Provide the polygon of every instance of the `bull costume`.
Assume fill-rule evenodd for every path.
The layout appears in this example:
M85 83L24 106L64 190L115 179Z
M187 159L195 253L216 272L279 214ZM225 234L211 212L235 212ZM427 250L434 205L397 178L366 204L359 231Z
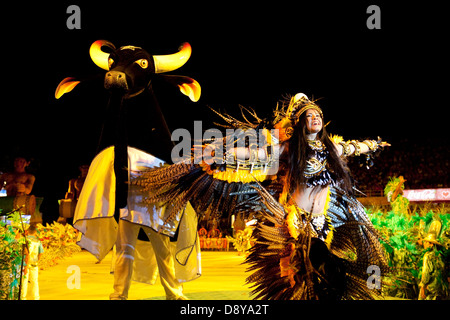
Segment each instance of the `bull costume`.
M131 279L153 284L159 271L161 282L165 290L167 299L185 299L182 290L182 282L195 279L200 275L199 246L197 239L197 232L196 214L189 202L175 214L171 205L162 207L155 204L140 205L142 195L139 190L129 185L129 181L140 170L157 166L169 161L172 144L169 131L151 87L152 80L157 77L179 88L181 92L195 102L200 98L200 85L193 79L183 76L160 74L177 69L184 65L191 55L191 46L186 42L176 54L157 56L151 55L140 47L124 46L117 49L110 41L98 40L91 45L90 55L95 64L108 72L104 76L104 86L110 93L107 114L112 146L107 147L96 156L92 162L76 207L73 226L80 231L81 237L78 244L90 252L101 261L115 244L114 283L114 292L109 298L114 299L127 299ZM131 98L145 94L149 97L150 103L146 127L152 129L141 136L147 138L143 145L147 152L132 146L131 131L136 129L127 126L127 108L135 107L129 102ZM72 77L62 80L54 94L57 99L77 86L81 80ZM164 224L165 216L170 214L178 217L169 224Z
M255 218L259 221L253 236L257 239L246 260L251 274L247 279L255 299L297 299L308 300L373 299L381 294L381 279L389 270L377 232L366 215L363 206L354 197L352 182L345 160L346 156L366 154L368 162L375 152L388 144L379 140L343 141L342 137L328 135L322 123L323 115L321 108L303 94L297 94L276 109L274 119L270 121L260 120L253 111L246 110L257 120L250 123L244 113L245 123L225 114L218 113L227 123L229 128L239 129L228 135L219 143L215 141L203 145L203 154L193 153L190 159L168 166L143 172L133 183L147 193L143 201L148 203L161 202L180 208L190 200L197 212L205 215L212 219L222 214L243 214L248 219ZM258 145L254 141L239 144L246 132L258 136ZM205 154L215 161L205 161ZM173 214L168 221L177 217Z

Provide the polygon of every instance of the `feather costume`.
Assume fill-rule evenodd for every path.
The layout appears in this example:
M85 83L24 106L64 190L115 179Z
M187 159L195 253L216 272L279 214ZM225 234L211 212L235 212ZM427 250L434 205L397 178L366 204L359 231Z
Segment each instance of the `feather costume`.
M144 172L133 183L145 189L149 196L145 201L171 204L180 208L190 200L197 213L210 219L238 213L257 218L259 223L253 234L256 242L246 260L251 274L246 280L253 288L252 293L256 299L322 299L329 300L352 299L371 299L381 293L381 277L389 271L379 236L365 213L363 206L352 196L341 188L333 170L327 165L328 151L319 141L311 143L305 173L307 187L327 188L326 201L323 212L312 214L299 208L285 189L286 165L270 151L272 146L289 139L299 114L310 108L321 110L303 95L296 95L287 110L276 110L277 117L273 123L259 119L254 112L243 108L257 120L256 124L249 121L242 122L226 114L218 114L233 128L256 132L260 149L266 150L266 156L262 161L250 152L250 157L244 161L223 151L223 162L210 164L195 157L195 151L190 160ZM240 141L239 135L225 137L224 141L234 144ZM278 140L267 133L274 127L279 130ZM276 172L268 170L277 160L278 164ZM371 277L371 270L375 270L375 275ZM251 143L245 146L251 149ZM168 220L177 218L173 215Z

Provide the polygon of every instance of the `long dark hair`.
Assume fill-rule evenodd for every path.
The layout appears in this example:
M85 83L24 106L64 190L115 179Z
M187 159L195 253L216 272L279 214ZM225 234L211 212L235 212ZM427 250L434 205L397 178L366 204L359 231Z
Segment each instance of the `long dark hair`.
M286 181L288 189L284 189L292 194L299 185L306 185L306 178L304 175L306 165L311 149L309 148L306 136L308 134L306 126L306 112L303 112L298 122L294 127L292 137L284 144L288 148L286 160L287 170ZM324 125L322 129L318 134L317 138L324 144L329 153L327 160L327 168L334 177L339 186L349 194L353 194L352 189L352 181L349 170L346 163L339 155L334 144L331 140Z

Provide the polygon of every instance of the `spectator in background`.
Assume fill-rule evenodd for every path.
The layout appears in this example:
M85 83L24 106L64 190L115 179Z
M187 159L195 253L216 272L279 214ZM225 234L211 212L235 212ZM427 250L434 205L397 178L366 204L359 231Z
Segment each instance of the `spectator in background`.
M450 148L446 144L437 143L432 140L414 141L404 139L396 143L394 148L390 148L382 153L374 160L374 166L367 170L364 166L360 166L357 158L350 159L348 165L356 182L356 187L366 193L381 194L390 177L403 175L407 181L405 187L409 189L441 188L450 187L450 177L448 174L450 167ZM372 192L377 190L381 192Z
M79 166L80 175L76 178L70 179L69 182L68 190L65 195L65 199L59 201L60 205L59 209L60 217L58 218L58 222L64 224L68 223L73 225L73 218L75 210L76 205L80 195L89 170L89 165L84 164Z
M0 176L0 190L5 187L8 197L14 197L24 195L29 195L32 191L35 180L35 176L26 172L26 168L31 163L25 157L19 156L14 159L14 172L10 173L5 173Z
M80 167L79 165L80 174L78 178L70 179L69 184L68 190L65 196L65 199L71 199L77 201L81 192L83 186L87 175L89 170L89 165L81 165Z
M38 264L44 250L41 242L37 235L37 230L35 224L31 224L28 229L27 232L28 249L25 258L25 262L26 264L24 270L22 282L21 296L21 300L26 300L27 296L28 288L28 282L30 285L30 294L32 299L36 300L40 299L39 289L38 278L39 269Z

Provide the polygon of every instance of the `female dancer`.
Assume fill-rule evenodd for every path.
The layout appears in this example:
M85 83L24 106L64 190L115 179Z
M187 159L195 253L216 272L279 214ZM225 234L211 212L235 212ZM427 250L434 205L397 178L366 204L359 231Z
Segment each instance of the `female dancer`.
M256 129L266 126L258 138L265 140L256 147L252 144L219 150L215 142L202 147L217 160L217 156L223 154L222 161L206 162L193 157L190 161L142 173L135 183L147 189L152 195L145 200L151 202L160 201L182 207L189 199L198 212L214 218L218 212L227 213L245 212L258 218L258 226L253 234L257 241L246 260L252 273L246 280L253 285L255 298L272 299L371 299L381 293L381 277L389 271L378 234L365 214L363 206L354 197L351 177L345 162L347 156L365 154L369 156L389 143L371 140L346 142L340 137L330 137L323 124L323 112L318 105L300 93L283 103L281 109L277 108L273 125L275 136L269 133L267 123L255 117L259 123L241 122L227 115L221 115L233 128ZM278 170L274 172L266 169L274 166L276 161ZM241 137L234 135L234 143ZM230 143L230 137L225 137L226 142Z

